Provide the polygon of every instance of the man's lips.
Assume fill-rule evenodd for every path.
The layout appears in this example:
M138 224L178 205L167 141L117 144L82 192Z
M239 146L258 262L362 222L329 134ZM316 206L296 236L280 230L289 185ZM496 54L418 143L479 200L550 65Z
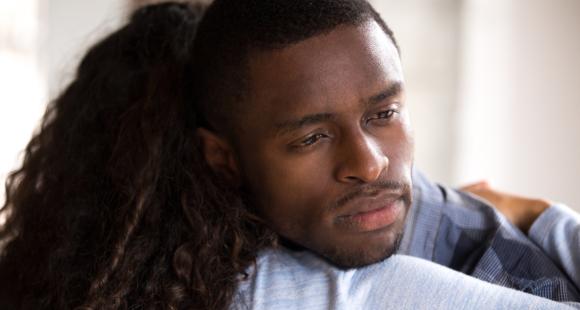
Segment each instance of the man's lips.
M371 194L365 194L358 197L349 201L345 207L343 207L343 212L341 212L340 216L351 216L364 213L370 212L381 208L386 205L402 199L403 195L402 193L389 191L383 191L379 192L375 192Z
M377 230L388 226L395 222L399 215L404 209L404 201L401 194L386 193L375 197L366 197L352 200L348 205L353 207L349 208L335 219L336 224L348 230L355 232L367 232Z

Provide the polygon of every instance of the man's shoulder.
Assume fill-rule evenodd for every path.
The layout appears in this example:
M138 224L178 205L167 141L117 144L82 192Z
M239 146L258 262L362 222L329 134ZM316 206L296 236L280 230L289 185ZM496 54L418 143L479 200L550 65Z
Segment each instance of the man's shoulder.
M491 238L499 227L502 227L510 232L514 237L526 242L527 238L499 214L488 204L472 195L432 181L421 172L415 169L413 173L413 203L408 216L402 248L403 253L431 260L438 260L449 266L450 257L443 257L452 254L458 243L466 239L477 245L484 245L486 239Z
M309 251L295 251L280 246L266 249L260 252L255 265L247 271L247 277L240 279L234 302L235 309L319 309L321 304L330 305L334 302L333 298L338 294L337 289L339 275L344 272L335 268Z
M423 174L417 171L414 174L414 202L405 233L404 253L424 258L487 281L556 300L562 301L577 300L580 296L577 289L543 251L486 202L470 194L432 182Z

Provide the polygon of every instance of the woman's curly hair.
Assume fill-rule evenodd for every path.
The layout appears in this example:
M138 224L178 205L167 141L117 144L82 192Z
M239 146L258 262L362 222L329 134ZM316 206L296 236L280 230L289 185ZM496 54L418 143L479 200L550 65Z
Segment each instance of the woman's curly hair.
M244 205L239 195L212 173L203 159L191 123L185 116L188 96L185 92L192 42L204 8L198 5L168 3L144 8L134 13L129 23L93 47L82 60L75 79L47 109L41 127L28 144L22 166L10 175L6 184L6 201L1 213L8 218L0 233L2 245L0 267L0 308L7 309L224 309L231 301L240 275L252 264L259 249L273 242L273 236Z

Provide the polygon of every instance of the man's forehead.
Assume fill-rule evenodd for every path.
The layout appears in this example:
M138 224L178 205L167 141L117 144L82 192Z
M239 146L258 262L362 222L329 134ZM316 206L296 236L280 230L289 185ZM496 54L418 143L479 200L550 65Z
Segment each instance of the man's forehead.
M381 61L398 60L398 52L392 41L379 25L374 20L370 20L365 23L357 26L353 25L341 25L327 33L316 36L285 47L271 50L255 50L251 52L248 60L250 73L254 77L270 73L275 76L280 76L279 73L284 73L292 76L305 77L310 73L318 73L323 69L327 69L329 74L335 71L337 64L349 62L355 56L368 58L377 62ZM386 56L381 59L375 59L377 55Z
M359 26L341 26L330 32L278 50L255 53L250 59L249 68L250 95L253 102L262 105L261 109L276 108L272 111L290 112L294 109L314 108L318 105L334 104L337 100L361 101L384 90L390 86L396 84L402 87L403 79L397 50L393 43L376 22L371 21Z

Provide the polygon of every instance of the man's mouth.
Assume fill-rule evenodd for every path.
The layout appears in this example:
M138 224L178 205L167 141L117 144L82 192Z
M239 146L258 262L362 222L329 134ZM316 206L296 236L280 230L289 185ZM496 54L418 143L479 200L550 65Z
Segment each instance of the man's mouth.
M400 213L404 211L405 205L404 199L399 195L380 195L379 197L355 199L350 205L354 206L342 214L335 218L335 223L343 228L353 232L369 232L382 229L394 223L398 218Z

